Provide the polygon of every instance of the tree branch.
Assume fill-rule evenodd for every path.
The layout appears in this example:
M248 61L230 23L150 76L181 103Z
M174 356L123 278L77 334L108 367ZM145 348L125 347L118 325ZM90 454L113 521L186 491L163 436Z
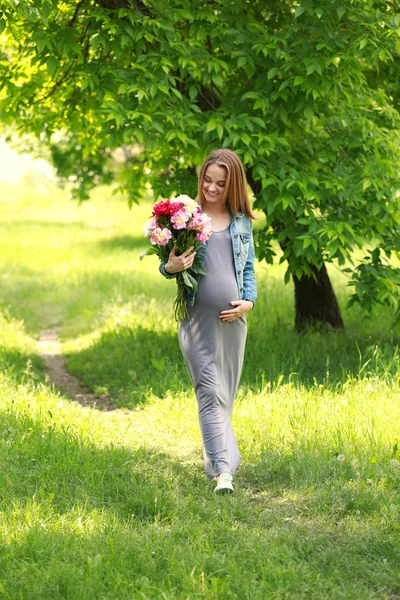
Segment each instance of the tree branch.
M73 26L75 23L79 13L81 7L84 3L85 0L80 0L77 5L75 9L74 13L71 19L68 24L68 27L73 27Z

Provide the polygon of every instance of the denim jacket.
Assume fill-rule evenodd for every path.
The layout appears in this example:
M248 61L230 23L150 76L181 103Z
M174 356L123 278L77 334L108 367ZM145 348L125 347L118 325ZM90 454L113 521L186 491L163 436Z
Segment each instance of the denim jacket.
M257 293L256 282L254 270L255 251L252 230L252 220L246 215L241 212L237 214L231 214L230 232L232 241L234 261L240 300L250 300L255 304ZM206 260L208 245L208 240L201 247L198 251L198 256L201 260L200 264L203 268ZM186 292L186 301L188 305L193 306L195 301L195 291L191 289ZM162 275L168 279L173 279L177 275L167 273L165 269L166 261L160 263L159 269ZM195 275L196 280L199 280L200 275Z

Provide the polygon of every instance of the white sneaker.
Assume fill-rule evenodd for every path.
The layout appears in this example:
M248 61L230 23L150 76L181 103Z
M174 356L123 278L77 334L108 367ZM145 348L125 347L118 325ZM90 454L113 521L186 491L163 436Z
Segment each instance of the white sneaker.
M214 491L218 494L232 494L234 490L232 480L232 475L228 473L224 473L222 477L218 480L217 481L217 485Z

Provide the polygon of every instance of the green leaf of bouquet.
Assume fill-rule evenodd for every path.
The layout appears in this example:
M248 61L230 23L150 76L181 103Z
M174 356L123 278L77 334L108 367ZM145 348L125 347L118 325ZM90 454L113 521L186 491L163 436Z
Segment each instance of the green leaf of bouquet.
M142 259L147 255L157 254L157 250L156 247L153 246L149 248L144 252L140 255L140 260L144 260Z
M193 278L192 279L187 271L183 271L182 273L183 279L185 283L189 288L193 288L194 287L192 282Z
M186 250L191 247L193 246L194 248L194 250L196 250L196 246L194 242L193 237L190 236L186 241L185 248Z
M195 291L197 291L198 287L198 283L197 281L189 271L186 271L188 277L192 284L192 286Z
M204 269L204 268L199 265L193 264L191 268L191 269L194 273L199 274L205 275L206 273Z

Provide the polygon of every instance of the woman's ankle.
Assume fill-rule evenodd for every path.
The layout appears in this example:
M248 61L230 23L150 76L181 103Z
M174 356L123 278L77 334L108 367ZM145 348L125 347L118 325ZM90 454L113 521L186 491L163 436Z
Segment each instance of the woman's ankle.
M217 483L218 482L222 480L223 480L224 476L227 475L230 477L232 477L230 473L226 471L217 475L215 479L216 479Z

